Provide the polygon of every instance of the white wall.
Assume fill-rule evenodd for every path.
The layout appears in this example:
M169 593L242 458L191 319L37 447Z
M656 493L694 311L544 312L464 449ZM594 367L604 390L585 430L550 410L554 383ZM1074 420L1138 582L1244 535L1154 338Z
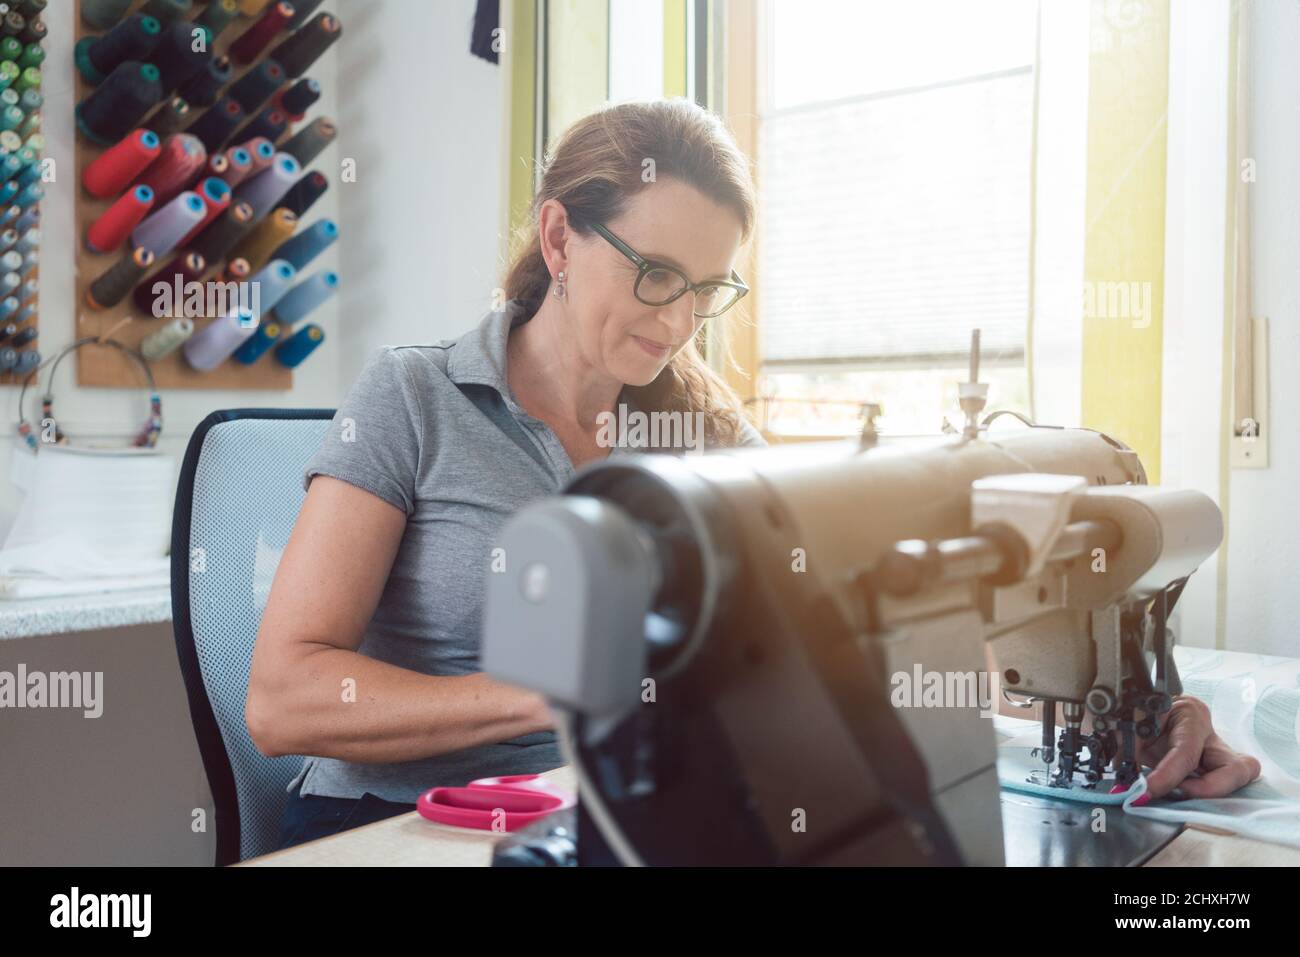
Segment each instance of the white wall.
M357 183L341 185L343 262L340 327L336 342L341 380L351 384L373 345L435 341L460 334L478 323L491 306L493 292L504 272L499 257L502 204L501 133L505 91L505 56L498 66L469 53L475 0L336 0L345 31L339 58L340 82L346 89L340 105L340 155L357 159Z
M1300 408L1300 174L1300 37L1300 4L1256 1L1243 7L1253 12L1255 63L1252 78L1254 98L1250 116L1249 150L1257 165L1257 180L1251 187L1252 312L1269 320L1269 362L1270 468L1263 470L1233 469L1230 476L1226 648L1300 657L1300 590L1295 583L1300 567L1300 434L1294 427L1295 411Z

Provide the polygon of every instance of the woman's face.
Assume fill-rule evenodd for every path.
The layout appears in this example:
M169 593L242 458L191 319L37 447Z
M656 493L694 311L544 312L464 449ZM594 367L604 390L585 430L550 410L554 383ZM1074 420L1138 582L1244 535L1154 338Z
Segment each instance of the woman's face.
M565 311L573 317L580 351L587 363L622 383L638 386L652 382L675 354L686 345L705 320L694 318L695 295L689 292L665 306L648 306L633 294L639 268L597 232L583 237L568 231ZM661 261L677 267L695 284L708 279L729 279L741 244L742 226L737 214L679 180L663 176L636 194L622 216L603 225L644 258Z

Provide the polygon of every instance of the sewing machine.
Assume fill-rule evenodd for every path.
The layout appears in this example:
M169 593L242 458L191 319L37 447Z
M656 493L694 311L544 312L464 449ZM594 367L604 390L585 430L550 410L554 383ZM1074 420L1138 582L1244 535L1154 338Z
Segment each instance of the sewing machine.
M644 455L590 465L557 496L521 509L502 528L506 571L488 575L482 662L489 675L542 692L553 702L580 785L579 859L656 864L1001 864L1005 862L995 739L986 696L959 693L993 676L997 695L1043 703L1042 783L1059 788L1107 788L1133 780L1138 739L1155 735L1180 686L1167 619L1188 577L1222 541L1221 513L1203 493L1150 486L1135 452L1097 431L1038 427L992 432L979 419L985 396L974 362L961 396L967 427L958 434L900 446L882 440L870 420L859 439L683 456ZM940 675L937 703L903 698L901 676Z

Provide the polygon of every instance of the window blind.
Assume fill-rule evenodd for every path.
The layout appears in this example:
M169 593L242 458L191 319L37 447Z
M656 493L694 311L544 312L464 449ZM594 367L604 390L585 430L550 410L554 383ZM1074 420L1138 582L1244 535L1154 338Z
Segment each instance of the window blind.
M874 94L774 111L759 124L758 175L761 231L758 251L762 298L760 330L763 362L770 365L855 364L865 368L965 356L972 327L980 327L985 359L1023 357L1028 316L1033 68L1027 67L925 88Z

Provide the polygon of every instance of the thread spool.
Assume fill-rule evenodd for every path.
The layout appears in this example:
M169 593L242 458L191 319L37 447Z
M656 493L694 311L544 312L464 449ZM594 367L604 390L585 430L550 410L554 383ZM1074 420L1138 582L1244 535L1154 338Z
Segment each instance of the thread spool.
M272 209L291 188L301 169L296 159L289 154L277 153L271 166L242 183L235 192L237 198L249 203L253 210L255 220L259 219Z
M226 258L229 252L252 227L255 221L252 208L249 204L232 199L232 203L223 214L192 240L189 245L193 250L201 253L210 264L214 264Z
M232 188L238 185L247 175L251 169L251 156L245 148L238 146L228 147L224 154L228 162L226 171L221 175Z
M21 208L25 208L38 202L44 197L45 192L40 183L32 183L21 190L13 199L14 204Z
M209 176L202 181L197 191L205 204L206 209L200 222L186 234L179 245L186 246L204 229L227 209L230 204L232 194L229 185L222 179L216 176ZM218 156L213 159L225 159Z
M38 330L34 327L30 326L20 330L9 345L13 348L18 349L36 339L38 335Z
M291 30L297 30L315 11L324 0L297 0L293 4L295 11L287 26Z
M259 15L270 0L240 0L239 5L239 12L246 17L255 17Z
M23 284L18 294L21 301L25 301L36 296L39 289L39 284L37 278L33 277L27 279Z
M246 114L252 115L274 94L287 79L283 68L274 58L267 58L257 64L231 85L227 93L238 102Z
M252 273L249 261L243 258L237 257L230 259L222 276L222 282L242 282L247 280Z
M174 96L162 103L149 117L146 124L161 137L170 136L185 127L190 121L193 112L188 102L182 96Z
M200 139L188 133L177 133L168 137L162 142L159 154L136 180L137 184L149 186L155 192L155 202L160 205L169 201L197 177L206 163L207 152Z
M13 245L13 249L23 255L40 247L41 236L39 228L34 227L17 237L17 242Z
M14 366L13 371L14 376L21 379L26 377L33 371L38 368L41 362L41 354L34 349L18 353L17 361Z
M155 255L146 248L136 248L122 257L91 284L86 293L86 304L93 310L100 310L116 306L155 262Z
M304 76L287 89L275 95L275 102L289 118L291 122L300 122L309 108L320 98L321 92L320 84L315 80Z
M209 152L219 151L244 119L245 115L238 102L229 95L225 95L212 107L199 116L188 128L187 132L199 138Z
M273 355L280 364L288 368L295 368L324 341L324 332L319 325L308 324L288 338L282 341L274 350Z
M23 212L17 207L11 207L0 218L0 223L14 222L14 228L21 232L37 224L40 220L40 207L33 207ZM14 215L9 215L12 210Z
M174 21L187 18L191 12L192 0L148 0L141 10L146 14L157 18L164 26L168 26Z
M42 14L48 5L48 0L22 0L17 5L19 12L30 20L31 19Z
M19 92L40 87L42 80L42 75L40 69L33 67L22 69L12 87ZM20 116L20 120L24 117Z
M322 252L338 238L339 230L335 222L329 219L321 219L312 224L309 228L288 239L272 252L272 258L284 259L301 272Z
M0 232L0 252L7 251L14 246L19 237L18 231L13 228L8 228Z
M6 347L0 350L0 372L12 370L15 367L18 353L11 347Z
M324 194L328 187L328 180L321 172L313 170L298 180L277 205L277 208L285 208L290 209L301 218L310 207Z
M203 68L183 84L180 88L180 95L189 103L197 107L209 107L215 104L220 96L220 91L230 82L232 71L230 59L226 56L219 56L208 61Z
M258 269L271 259L271 252L293 234L298 222L296 215L286 209L277 209L263 219L233 251L232 255L247 259L253 269Z
M140 352L149 361L159 360L173 351L189 338L194 333L194 323L189 317L179 317L168 322L161 328L145 337L141 343Z
M27 20L25 27L17 35L18 39L25 45L40 44L45 40L48 34L48 27L40 18Z
M253 363L273 345L280 337L282 328L280 324L271 319L260 324L254 334L250 337L232 353L232 357L238 362L245 365L249 365Z
M0 20L0 34L17 37L26 27L26 20L21 14L16 11L9 11L4 14L3 20Z
M140 128L133 131L115 145L98 156L84 168L82 176L83 188L92 196L103 199L117 194L158 157L161 149L161 140L151 129Z
M97 30L107 30L124 17L131 4L131 0L82 0L81 7L81 17L84 23Z
M284 326L291 328L326 301L337 292L339 283L338 274L331 270L322 270L296 285L281 298L275 309L276 317Z
M16 297L20 290L22 279L18 274L15 267L21 264L21 256L18 256L16 261L0 266L0 295Z
M294 14L294 6L286 2L277 2L271 6L230 45L229 52L233 59L242 65L250 64L263 53L270 43L284 32L287 24Z
M132 233L131 240L134 246L148 248L157 258L167 254L202 220L206 210L205 201L196 193L188 189L146 217Z
M27 276L33 269L37 268L39 261L39 252L36 250L32 250L22 257L21 264L18 271L20 276Z
M159 42L162 28L157 18L137 13L121 21L106 33L98 37L90 36L82 38L74 47L74 61L85 82L98 86L120 63L131 60L139 61L148 60Z
M236 0L211 0L201 14L196 18L196 22L205 26L209 29L214 38L219 36L238 16L238 8Z
M154 64L135 61L124 61L76 107L76 121L80 130L92 141L107 146L117 141L138 124L146 112L162 99L163 92L158 69Z
M279 139L287 129L289 124L288 116L276 106L272 105L266 108L243 127L240 131L237 138L243 140L254 138L263 137L273 142Z
M22 68L35 67L40 67L44 61L45 57L45 53L42 47L35 43L29 43L23 49L17 61L18 65Z
M229 167L229 161L227 157L224 153L219 153L209 157L204 172L205 177L210 176L216 176L224 180Z
M231 356L236 349L255 333L263 315L270 310L287 289L295 274L293 267L276 259L249 280L249 286L253 287L252 302L240 302L185 342L183 349L185 358L194 369L209 371Z
M303 167L307 166L337 137L337 129L333 122L323 117L318 117L310 124L298 131L281 147L281 151L294 156Z
M162 36L150 61L157 65L164 94L170 94L200 71L213 57L211 37L206 28L183 19L179 19L165 26ZM195 43L194 31L204 31L206 41L200 45Z
M22 308L15 316L15 323L22 323L28 320L35 318L37 313L37 303L31 302Z
M276 150L273 144L265 138L259 138L246 141L243 145L250 153L250 169L247 178L251 178L262 171L270 167L274 161Z
M14 336L18 330L17 323L9 322L0 328L0 342L6 342ZM0 304L0 318L6 317L9 313L4 311L4 304ZM14 307L8 312L13 312L17 307L17 299L13 300ZM5 303L11 301L7 299Z
M173 258L169 264L135 286L132 296L137 309L144 314L153 318L172 317L179 310L184 316L185 287L188 283L198 281L207 268L207 263L201 255L191 250ZM170 300L171 311L164 311L160 308L164 300ZM164 283L168 288L165 292L158 290L158 283Z
M342 34L342 23L334 15L322 12L284 39L271 53L281 64L289 77L295 79L302 75Z
M24 187L39 180L42 173L40 164L33 163L22 170L22 171L14 180L17 186Z

